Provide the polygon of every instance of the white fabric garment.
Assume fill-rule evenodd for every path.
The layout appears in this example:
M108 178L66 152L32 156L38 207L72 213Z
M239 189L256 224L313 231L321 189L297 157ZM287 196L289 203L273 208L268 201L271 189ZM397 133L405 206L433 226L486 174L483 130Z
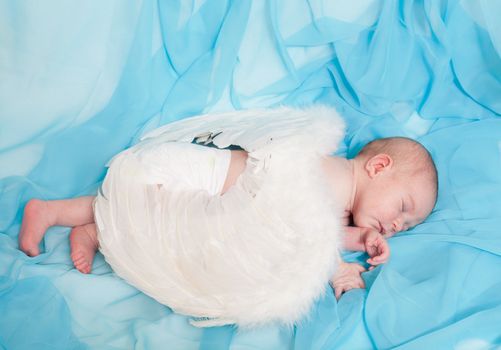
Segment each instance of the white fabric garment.
M132 158L140 162L140 166L146 177L143 181L149 184L155 184L166 186L172 184L168 187L177 190L193 190L202 189L207 191L211 195L220 194L227 174L231 158L231 151L226 149L221 149L183 142L173 142L171 141L148 147L135 147L120 154L120 157L127 157L130 162ZM129 155L132 152L134 156Z
M252 110L194 117L167 125L146 135L140 143L113 158L103 185L94 204L100 250L117 274L142 291L179 313L201 318L193 323L199 326L210 326L234 323L246 327L276 322L292 325L307 314L313 302L325 292L328 280L334 273L339 257L342 209L336 204L334 190L328 184L322 164L323 158L334 151L343 134L344 124L334 109L319 106L303 109L282 108L269 110ZM207 168L194 147L204 148L189 143L194 139L213 143L220 148L237 144L249 152L246 167L233 186L223 195L186 185L198 176L210 178L212 174L195 174ZM185 164L176 169L181 158ZM186 173L186 164L190 164L190 172ZM208 147L209 153L219 151Z

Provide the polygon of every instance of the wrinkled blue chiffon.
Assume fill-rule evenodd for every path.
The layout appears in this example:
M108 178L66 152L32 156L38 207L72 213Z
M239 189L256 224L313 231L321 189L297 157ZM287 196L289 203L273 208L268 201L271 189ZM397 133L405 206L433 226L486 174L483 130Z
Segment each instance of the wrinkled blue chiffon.
M486 349L501 344L501 71L501 3L494 1L396 0L352 2L347 0L193 1L29 1L2 0L0 10L0 349L276 349ZM92 275L82 275L71 267L67 228L52 227L43 241L42 255L30 259L16 248L23 206L31 197L54 199L94 193L105 173L105 163L116 153L132 144L143 131L197 113L286 104L300 106L320 102L338 107L349 125L340 153L352 157L367 141L377 137L400 135L421 139L435 158L440 178L438 206L424 224L391 239L392 256L390 262L364 275L368 290L350 290L337 304L331 292L318 301L308 318L293 329L273 327L240 332L230 327L199 329L190 326L187 318L176 314L119 280L98 253ZM346 254L348 259L364 259L357 254Z

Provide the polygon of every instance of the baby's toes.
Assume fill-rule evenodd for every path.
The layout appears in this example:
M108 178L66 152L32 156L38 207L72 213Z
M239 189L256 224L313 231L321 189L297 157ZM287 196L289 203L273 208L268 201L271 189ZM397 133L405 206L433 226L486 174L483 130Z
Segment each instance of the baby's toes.
M84 260L84 257L82 253L80 252L74 252L72 253L71 254L71 258L73 262L75 265Z
M85 274L90 272L90 267L89 263L85 260L82 260L75 264L76 269L82 273L84 273Z
M80 252L76 252L72 254L71 253L71 258L76 268L80 270L84 265L88 265L88 262L85 256L85 255Z

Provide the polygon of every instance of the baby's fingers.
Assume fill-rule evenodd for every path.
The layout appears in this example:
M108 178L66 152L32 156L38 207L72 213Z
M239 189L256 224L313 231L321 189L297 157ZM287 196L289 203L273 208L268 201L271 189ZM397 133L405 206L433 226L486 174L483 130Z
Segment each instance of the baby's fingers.
M366 262L372 265L376 265L384 263L387 261L390 255L390 250L388 245L387 242L383 241L373 250L369 252L370 258Z
M346 281L347 280L334 284L333 287L335 292L335 296L337 300L346 292L352 289L356 289L365 288L365 285L362 279L358 280L354 280Z
M380 255L367 259L367 263L371 265L379 265L387 262L388 258L388 256L385 256Z
M339 300L341 296L345 291L344 288L343 288L339 286L340 287L336 287L334 288L335 294L336 301L337 300Z
M367 261L368 264L375 266L385 263L387 260L388 259L383 259L378 256L377 257L371 258L370 257Z

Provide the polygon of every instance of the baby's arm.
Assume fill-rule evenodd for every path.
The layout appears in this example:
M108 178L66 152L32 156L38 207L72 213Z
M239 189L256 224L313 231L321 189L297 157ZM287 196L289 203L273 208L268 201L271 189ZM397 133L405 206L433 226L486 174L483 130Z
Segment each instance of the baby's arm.
M372 265L376 265L384 263L388 258L390 253L388 244L381 234L374 229L349 226L345 226L344 249L355 251L366 251L370 257L366 262ZM338 258L339 264L338 268L334 276L332 277L330 282L335 291L336 299L339 299L343 293L355 288L365 288L365 284L361 276L362 272L366 271L364 267L356 263L345 263L340 256Z
M356 251L365 251L364 239L363 232L364 231L362 228L354 226L345 226L344 228L345 232L343 242L343 247L345 250Z
M345 228L344 243L344 249L354 251L366 251L370 257L366 262L372 265L378 265L386 262L390 254L389 246L386 241L380 233L373 229L360 227L346 226Z

